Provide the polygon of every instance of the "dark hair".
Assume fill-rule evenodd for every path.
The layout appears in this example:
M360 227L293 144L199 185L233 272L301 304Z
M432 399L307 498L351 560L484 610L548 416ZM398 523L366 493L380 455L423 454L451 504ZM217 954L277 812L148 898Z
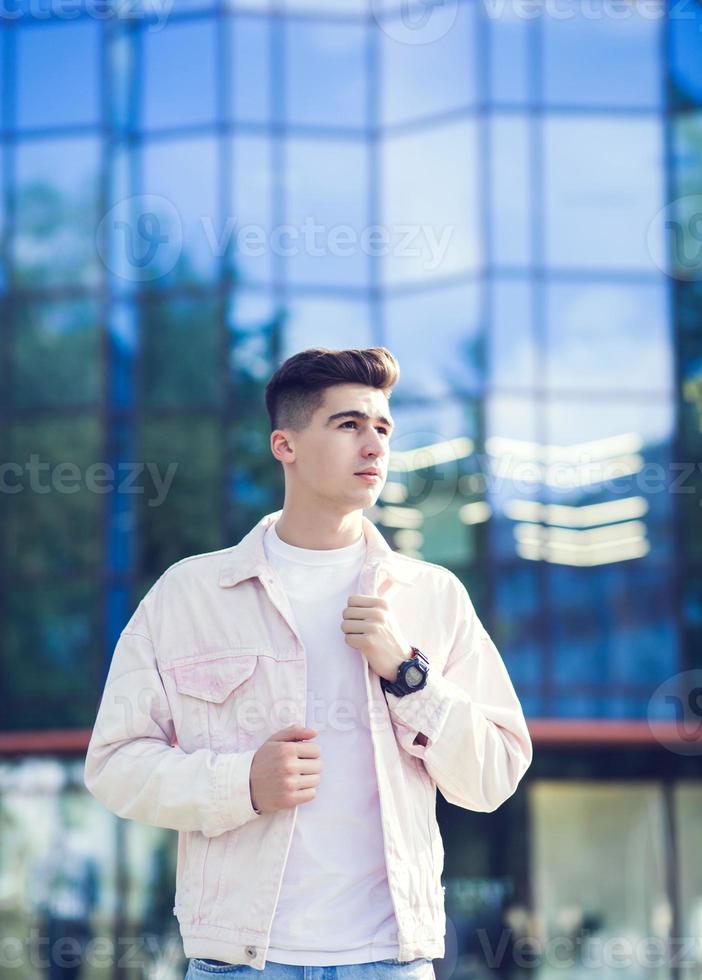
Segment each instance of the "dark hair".
M387 398L399 378L399 364L391 352L384 347L335 350L324 348L311 348L292 355L272 375L265 388L265 402L271 425L271 432L282 427L300 431L307 427L315 411L323 404L325 388L339 384L354 383L366 385L383 390Z

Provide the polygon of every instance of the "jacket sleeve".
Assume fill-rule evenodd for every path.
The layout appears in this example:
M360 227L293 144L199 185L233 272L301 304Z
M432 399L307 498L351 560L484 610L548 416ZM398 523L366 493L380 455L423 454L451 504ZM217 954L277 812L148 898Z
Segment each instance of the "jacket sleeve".
M492 812L511 796L532 761L533 749L524 714L500 654L480 621L464 586L452 572L448 572L451 600L447 605L456 623L452 644L442 672L430 666L425 687L404 697L384 692L398 741L403 749L421 760L448 802L469 810Z
M185 831L199 831L209 838L233 829L259 816L250 801L249 773L255 749L237 753L219 753L203 748L187 753L175 745L175 728L172 709L165 691L145 617L140 606L119 638L115 648L85 759L84 782L90 793L108 809L119 816L156 826Z

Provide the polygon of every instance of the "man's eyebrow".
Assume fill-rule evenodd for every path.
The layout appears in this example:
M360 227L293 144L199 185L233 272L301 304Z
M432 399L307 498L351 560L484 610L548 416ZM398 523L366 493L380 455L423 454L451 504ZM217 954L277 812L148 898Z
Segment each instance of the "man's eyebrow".
M367 413L357 410L348 410L335 413L328 417L327 421L327 425L340 418L352 417L366 421L371 417ZM382 423L391 429L394 429L394 422L384 416L378 416L376 420Z

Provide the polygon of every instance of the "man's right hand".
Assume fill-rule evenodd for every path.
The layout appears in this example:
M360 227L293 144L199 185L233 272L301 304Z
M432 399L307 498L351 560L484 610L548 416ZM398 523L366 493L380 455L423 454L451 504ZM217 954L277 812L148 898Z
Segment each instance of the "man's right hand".
M249 779L252 806L262 814L292 807L314 799L323 765L320 757L321 751L319 744L307 740L314 738L318 731L298 724L293 724L271 736L254 754Z

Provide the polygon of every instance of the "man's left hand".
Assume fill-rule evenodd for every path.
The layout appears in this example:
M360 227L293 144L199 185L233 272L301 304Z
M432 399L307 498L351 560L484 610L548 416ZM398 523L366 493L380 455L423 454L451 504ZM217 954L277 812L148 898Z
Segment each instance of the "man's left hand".
M351 595L343 612L341 628L346 635L345 642L365 656L371 668L380 676L391 682L395 682L399 664L412 657L412 646L405 638L385 598L377 596L363 595Z

